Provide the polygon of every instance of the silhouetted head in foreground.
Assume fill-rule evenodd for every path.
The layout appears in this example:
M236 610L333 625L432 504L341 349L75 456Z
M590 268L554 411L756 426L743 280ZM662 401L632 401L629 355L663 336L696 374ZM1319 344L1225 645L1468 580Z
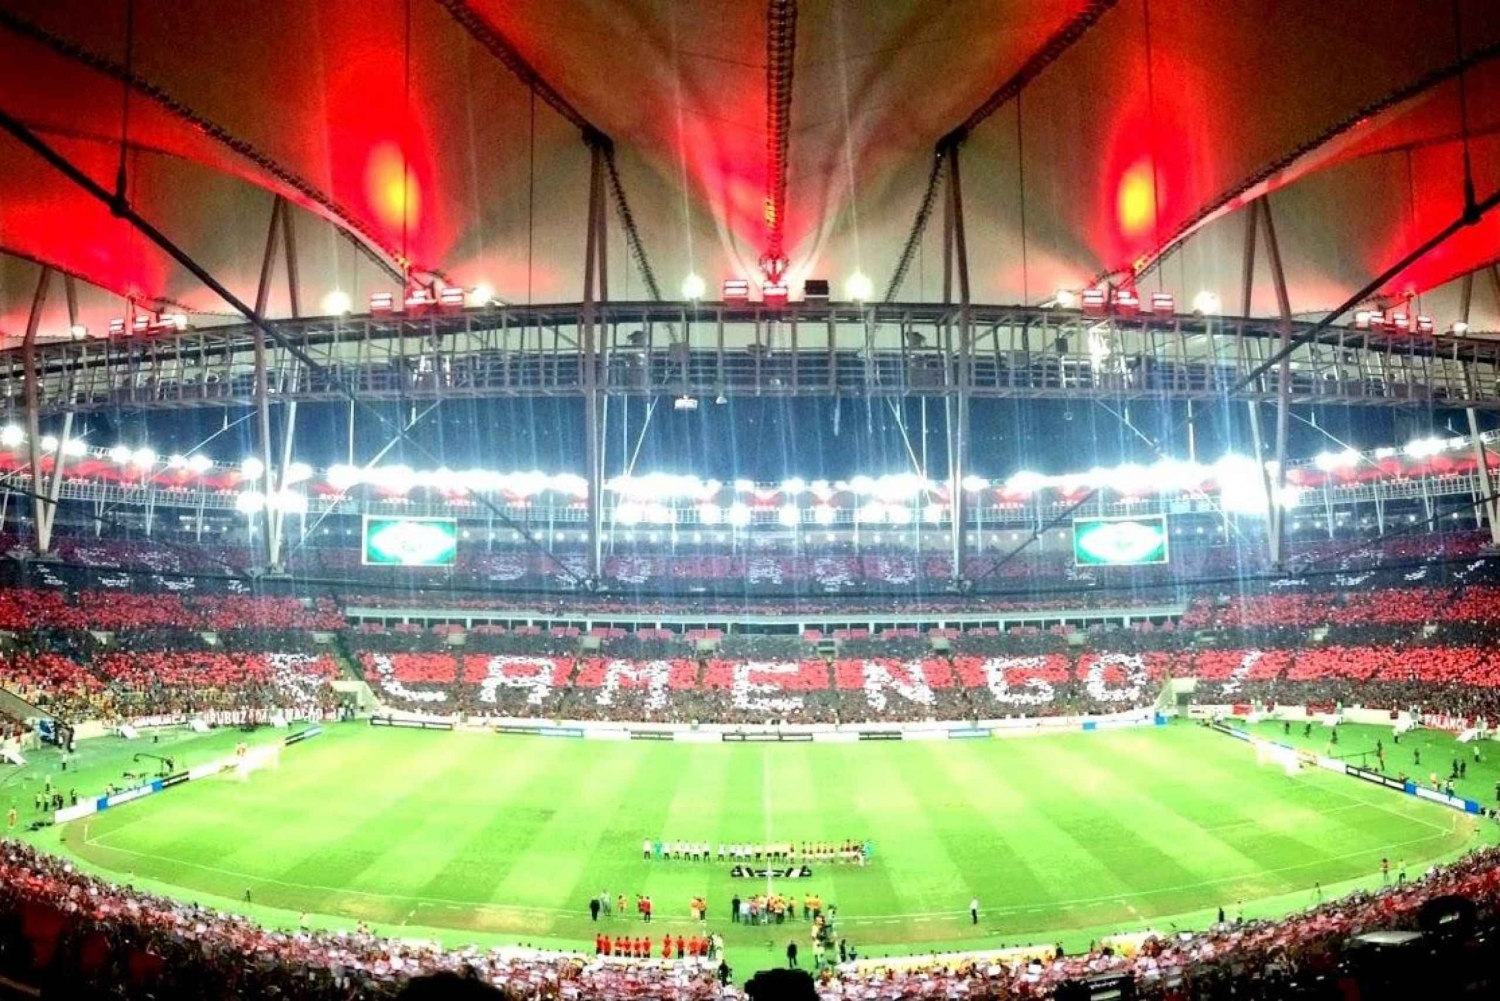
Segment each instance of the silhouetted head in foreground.
M441 973L412 979L398 996L400 1001L502 1001L507 997L504 993L471 975L467 976L454 973Z

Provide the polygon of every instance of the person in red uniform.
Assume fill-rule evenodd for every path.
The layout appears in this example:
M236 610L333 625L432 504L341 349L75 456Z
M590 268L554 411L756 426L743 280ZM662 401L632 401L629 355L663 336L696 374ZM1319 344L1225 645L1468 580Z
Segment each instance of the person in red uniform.
M672 938L670 934L666 934L663 938L661 953L661 959L672 959Z
M686 958L687 954L685 951L685 941L683 936L679 933L676 940L676 945L677 953L679 958Z

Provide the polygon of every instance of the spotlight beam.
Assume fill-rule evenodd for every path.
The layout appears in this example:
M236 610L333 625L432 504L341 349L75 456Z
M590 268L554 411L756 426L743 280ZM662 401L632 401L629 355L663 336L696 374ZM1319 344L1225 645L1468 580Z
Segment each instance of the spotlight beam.
M7 132L92 197L109 206L113 214L123 219L192 274L246 320L299 362L328 380L353 405L393 432L414 449L439 464L442 460L416 440L409 437L405 428L368 404L252 307L236 296L190 255L131 207L126 199L107 190L44 141L7 111L0 110L0 128ZM470 490L468 494L505 526L519 533L533 548L542 553L566 576L581 587L585 582L582 578L536 539L526 526L509 517L502 508L480 493Z

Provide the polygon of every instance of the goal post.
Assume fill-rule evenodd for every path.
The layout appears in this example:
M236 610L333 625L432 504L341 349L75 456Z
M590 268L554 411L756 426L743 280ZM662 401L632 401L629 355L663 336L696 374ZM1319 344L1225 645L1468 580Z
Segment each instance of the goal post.
M1255 744L1258 765L1281 766L1287 775L1294 776L1298 774L1302 766L1302 760L1295 749L1267 741L1257 740Z
M247 781L253 773L266 769L278 769L282 744L278 741L252 747L243 747L237 750L235 769L235 776L242 781Z

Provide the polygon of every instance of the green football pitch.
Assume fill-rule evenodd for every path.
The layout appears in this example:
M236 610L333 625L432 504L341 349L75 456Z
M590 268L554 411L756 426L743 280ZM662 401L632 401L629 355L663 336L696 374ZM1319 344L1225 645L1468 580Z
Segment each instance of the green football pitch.
M1259 764L1249 745L1181 722L1164 728L963 742L754 745L593 742L379 729L348 723L284 752L276 770L201 781L33 837L114 879L291 925L306 911L312 924L338 926L364 920L383 933L465 942L591 947L595 928L629 934L642 927L633 914L592 924L586 906L591 895L650 894L657 909L652 931L692 932L689 899L707 897L710 928L725 935L738 974L775 961L791 938L807 943L806 926L745 927L729 921L730 898L766 885L732 878L726 864L642 860L643 838L736 841L868 839L874 848L868 867L814 863L812 879L777 888L816 893L839 910L838 932L865 955L1059 941L1071 948L1112 929L1205 925L1217 909L1250 915L1297 909L1376 876L1383 855L1415 873L1492 835L1490 824L1346 777L1311 768L1289 776L1279 766ZM176 754L182 762L222 753L240 735L221 733L156 747L92 742L63 784L102 782L136 749ZM30 774L1 788L24 806L46 761L38 757ZM974 896L982 906L977 927L967 912Z

